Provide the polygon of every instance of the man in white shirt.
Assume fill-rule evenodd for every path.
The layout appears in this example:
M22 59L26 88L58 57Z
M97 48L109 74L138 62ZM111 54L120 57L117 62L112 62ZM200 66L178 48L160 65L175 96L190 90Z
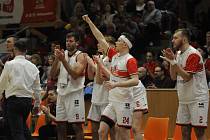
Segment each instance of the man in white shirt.
M182 139L185 140L190 139L191 133L191 128L193 127L195 131L198 140L206 140L205 133L205 129L207 126L208 115L209 95L206 77L204 63L202 57L198 51L189 44L189 33L187 29L180 29L175 32L172 40L173 48L177 50L176 56L170 48L163 50L163 54L162 58L170 63L170 74L172 79L177 81L177 90L178 94L179 104L176 123L182 126Z
M21 39L16 42L15 41L14 49L13 51L15 56L14 60L13 60L6 62L2 73L0 79L0 94L1 92L2 94L5 89L6 103L6 112L9 125L9 127L11 134L12 140L31 140L31 134L29 130L26 125L26 120L30 112L32 104L32 98L34 95L35 99L34 110L38 110L38 109L40 102L40 98L39 94L41 89L40 85L39 72L35 65L31 63L31 62L25 59L26 45L26 40L22 39Z

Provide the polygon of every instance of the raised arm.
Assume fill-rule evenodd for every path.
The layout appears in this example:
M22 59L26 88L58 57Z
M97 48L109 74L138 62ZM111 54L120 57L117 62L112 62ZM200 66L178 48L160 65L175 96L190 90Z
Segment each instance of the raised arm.
M83 18L83 20L87 23L88 23L89 26L93 34L99 43L103 48L106 53L109 48L109 45L105 39L104 35L99 31L99 30L90 19L88 16L89 15L85 15L81 17Z

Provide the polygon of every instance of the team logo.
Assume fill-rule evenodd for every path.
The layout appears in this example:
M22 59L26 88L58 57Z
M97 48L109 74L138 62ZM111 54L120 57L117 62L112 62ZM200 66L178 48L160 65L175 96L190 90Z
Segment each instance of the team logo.
M204 108L204 103L198 103L198 107L200 108Z
M76 100L74 101L75 107L78 106L79 106L79 100Z
M130 103L125 103L125 107L126 109L130 109Z

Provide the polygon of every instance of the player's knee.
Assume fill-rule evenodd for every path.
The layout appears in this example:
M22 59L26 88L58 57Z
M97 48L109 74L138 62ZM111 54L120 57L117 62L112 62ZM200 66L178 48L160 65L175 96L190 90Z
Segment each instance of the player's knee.
M105 135L106 135L107 130L103 127L100 127L98 131L98 133L100 136Z
M133 127L132 125L132 130L134 134L138 133L139 131L139 130L135 124Z
M79 133L83 132L82 124L78 123L74 123L76 124L72 124L72 127L75 132L79 132Z
M196 138L202 138L203 137L205 133L205 129L203 128L194 128L196 136L198 137Z
M182 126L182 137L187 140L190 139L191 135L191 126Z

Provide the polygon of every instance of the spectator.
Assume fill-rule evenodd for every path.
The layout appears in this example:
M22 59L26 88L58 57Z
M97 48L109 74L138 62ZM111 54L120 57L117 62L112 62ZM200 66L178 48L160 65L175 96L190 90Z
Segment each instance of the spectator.
M172 81L170 77L166 75L165 74L164 67L160 66L156 66L155 69L155 74L154 72L155 76L154 81L154 85L149 86L148 88L174 88L175 86L175 81Z
M153 79L148 75L147 70L145 67L139 67L138 70L139 78L143 84L146 88L151 85L153 85Z
M48 96L46 100L47 101L47 105L45 106L41 106L41 110L46 114L46 125L43 126L39 128L39 139L42 140L48 140L50 136L51 137L57 137L57 131L55 122L56 120L56 116L55 118L56 112L56 108L57 94L54 88L55 87L51 87L47 89L49 90L47 94L48 94ZM67 134L71 134L71 135L75 134L75 133L72 128L70 124L68 124Z
M39 74L40 78L43 76L44 70L42 66L42 62L41 58L39 54L33 54L31 57L31 61L35 66L36 64L36 66L39 70ZM40 81L42 85L43 82L44 81Z
M210 32L209 30L206 34L206 45L204 45L205 48L210 49Z
M146 63L143 64L143 68L144 66L147 70L150 77L154 78L154 74L155 68L158 64L154 59L154 54L150 51L149 50L146 54Z
M106 4L105 6L104 13L102 15L102 20L101 18L102 23L100 24L104 25L105 23L106 26L111 25L113 25L113 18L115 14L115 12L114 14L112 8L110 4Z
M145 41L149 43L151 44L149 45L154 45L154 43L158 43L158 42L160 38L161 21L161 17L162 17L160 10L156 9L154 1L149 0L147 3L146 8L143 13L143 18L142 16L143 21L141 26L144 31Z

